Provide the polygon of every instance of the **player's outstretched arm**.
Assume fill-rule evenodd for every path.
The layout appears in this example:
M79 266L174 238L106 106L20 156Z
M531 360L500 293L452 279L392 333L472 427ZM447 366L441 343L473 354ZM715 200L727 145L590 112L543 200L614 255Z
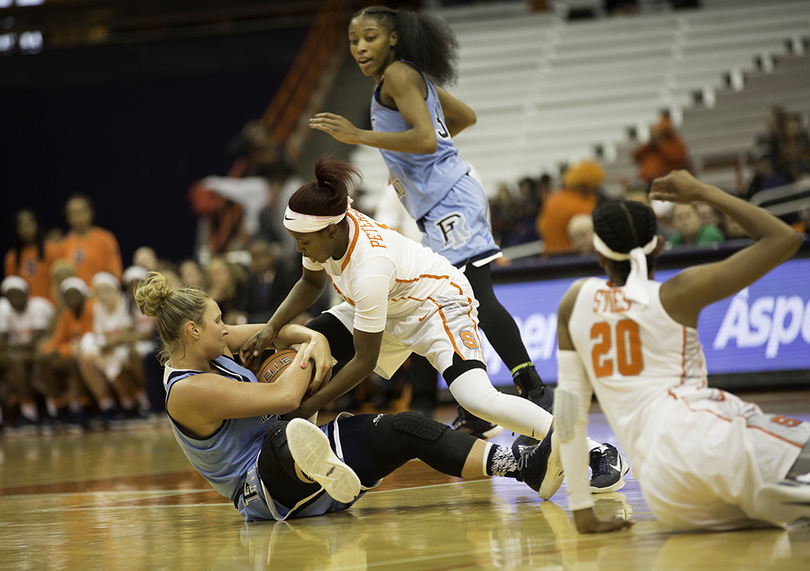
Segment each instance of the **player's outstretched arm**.
M241 345L239 352L240 359L245 367L252 369L258 366L261 353L273 344L275 337L280 329L312 306L319 297L325 288L327 279L324 271L312 271L304 268L302 278L295 284L290 292L274 314L262 328Z

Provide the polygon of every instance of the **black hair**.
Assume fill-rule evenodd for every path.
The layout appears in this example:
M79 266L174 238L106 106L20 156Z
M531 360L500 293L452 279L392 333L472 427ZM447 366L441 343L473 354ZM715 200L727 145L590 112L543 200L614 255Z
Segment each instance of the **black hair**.
M319 216L335 216L346 212L349 193L358 179L362 178L360 171L355 167L342 161L330 160L325 157L320 157L314 165L315 179L301 186L292 196L289 201L289 208L298 213Z
M616 201L606 203L595 209L592 215L594 231L605 244L614 252L627 254L636 247L643 247L656 236L657 224L656 216L650 207L639 202L631 201ZM609 261L614 264L618 272L626 280L630 270L630 261ZM652 252L647 257L648 270L654 267L655 256Z
M398 58L412 63L434 83L438 85L454 84L457 79L458 50L459 46L457 38L450 27L444 20L429 14L402 9L395 10L384 6L371 6L355 13L352 18L369 17L382 24L392 31L397 33L397 42L394 48Z
M26 245L22 243L18 232L19 220L22 215L26 213L30 214L34 219L37 226L37 232L35 238L35 243L37 247L37 255L39 260L45 260L44 240L39 220L35 212L27 208L22 208L15 213L13 217L12 238L12 247L16 255L16 267L19 272L21 267L22 257L22 251Z

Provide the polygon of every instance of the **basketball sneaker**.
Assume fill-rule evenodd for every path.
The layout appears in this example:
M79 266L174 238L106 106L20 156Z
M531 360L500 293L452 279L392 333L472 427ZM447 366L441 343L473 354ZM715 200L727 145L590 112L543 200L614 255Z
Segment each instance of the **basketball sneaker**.
M542 499L549 499L555 494L561 485L564 478L562 463L558 448L552 445L552 437L553 431L552 429L538 445L527 447L513 446L513 451L518 457L518 466L519 480L524 482L539 494Z
M485 440L492 438L500 433L504 428L480 418L469 412L459 405L457 405L458 415L451 425L453 429L476 437Z
M315 425L303 419L297 418L288 422L286 429L287 445L296 463L304 474L322 486L329 496L342 503L351 503L360 495L361 485L359 478L352 469L338 458L332 450L327 436Z
M616 447L606 443L590 451L590 465L592 472L590 483L592 493L601 493L614 492L624 487L625 483L623 477L629 471L629 466L624 460Z
M756 491L754 498L755 509L758 517L769 522L785 526L810 524L810 484L787 478L778 482L765 484Z

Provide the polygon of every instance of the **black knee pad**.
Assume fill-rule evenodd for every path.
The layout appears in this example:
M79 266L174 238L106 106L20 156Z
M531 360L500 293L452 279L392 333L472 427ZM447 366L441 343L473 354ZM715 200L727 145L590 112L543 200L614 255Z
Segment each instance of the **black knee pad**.
M449 429L448 425L441 424L415 412L408 412L397 413L393 418L392 425L395 430L406 433L424 440L433 442L439 439L445 430Z

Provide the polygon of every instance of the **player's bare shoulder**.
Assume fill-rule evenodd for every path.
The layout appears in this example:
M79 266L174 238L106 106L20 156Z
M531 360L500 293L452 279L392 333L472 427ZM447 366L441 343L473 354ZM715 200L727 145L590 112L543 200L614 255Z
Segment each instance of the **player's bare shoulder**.
M420 72L414 67L408 63L396 61L392 63L385 69L384 80L381 96L385 97L387 95L396 98L397 95L414 88L419 89L423 97L427 97L427 88L424 80Z
M558 306L558 320L563 317L567 320L573 310L574 305L580 290L586 278L582 278L574 282L565 293Z

